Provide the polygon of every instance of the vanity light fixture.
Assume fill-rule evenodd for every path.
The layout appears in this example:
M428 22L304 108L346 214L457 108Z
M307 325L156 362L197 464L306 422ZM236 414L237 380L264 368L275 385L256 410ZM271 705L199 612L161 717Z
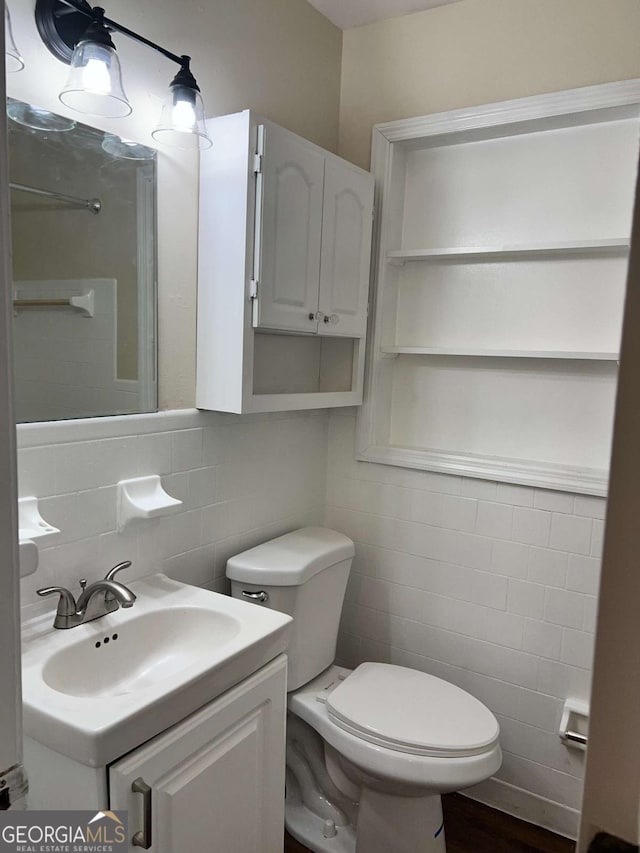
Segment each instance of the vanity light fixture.
M204 118L204 108L199 88L189 66L190 58L184 55L182 67L171 82L168 95L163 106L159 125L151 134L158 141L177 148L201 149L210 147L212 143L207 134Z
M95 8L95 17L76 46L73 52L69 77L58 98L62 103L79 112L113 118L127 116L133 111L123 88L119 59L109 32L104 23L104 10Z
M124 117L132 111L123 89L119 62L111 36L113 32L122 34L160 53L181 67L171 83L168 99L163 109L159 125L152 135L159 141L181 148L202 149L212 146L204 122L204 110L198 85L190 70L190 57L185 55L178 56L132 30L105 16L104 8L91 6L84 0L36 0L35 16L38 30L46 46L57 58L71 65L70 77L60 95L60 100L73 109L95 115L110 117Z
M24 62L17 48L13 35L10 14L8 7L5 3L5 65L6 71L10 73L19 71L24 68Z

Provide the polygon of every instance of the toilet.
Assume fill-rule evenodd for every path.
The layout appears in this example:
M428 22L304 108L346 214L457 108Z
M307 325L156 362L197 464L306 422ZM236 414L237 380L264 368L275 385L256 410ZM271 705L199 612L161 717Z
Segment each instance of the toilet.
M285 612L294 618L288 650L288 697L285 823L290 834L315 853L444 853L446 849L440 794L467 788L492 776L500 766L499 726L494 716L482 703L463 690L439 678L401 666L370 662L349 670L334 664L339 623L348 577L355 551L353 541L334 530L310 526L273 539L227 560L227 573L234 597Z

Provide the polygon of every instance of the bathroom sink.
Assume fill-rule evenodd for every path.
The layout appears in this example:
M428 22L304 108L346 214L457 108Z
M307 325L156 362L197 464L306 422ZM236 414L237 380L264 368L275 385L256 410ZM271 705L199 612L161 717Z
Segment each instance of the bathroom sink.
M89 637L54 653L47 661L42 671L42 678L47 685L57 691L73 696L107 697L133 693L180 676L183 671L197 661L208 664L212 646L228 642L241 631L241 622L232 616L197 607L169 608L140 614L125 623L120 631L95 642ZM103 648L98 657L96 648Z
M51 612L28 621L23 628L23 698L25 735L88 766L103 766L182 719L254 672L285 650L291 621L287 615L178 582L160 574L129 585L138 598L131 609L120 609L94 621L66 630L53 629Z

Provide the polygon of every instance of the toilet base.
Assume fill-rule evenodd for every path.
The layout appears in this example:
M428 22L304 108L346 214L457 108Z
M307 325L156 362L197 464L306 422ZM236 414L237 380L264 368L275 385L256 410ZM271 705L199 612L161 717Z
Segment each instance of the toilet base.
M433 795L415 798L383 794L370 789L363 789L359 808L356 853L446 853L445 838L441 799L439 795Z
M351 825L335 827L335 836L325 838L325 821L313 813L303 804L295 785L288 784L285 806L285 826L290 835L315 853L411 853L446 853L446 849L441 800L439 795L415 798L392 796L367 789L363 791L358 813L358 827L357 834Z
M325 821L309 810L303 803L295 786L288 782L285 803L285 826L287 830L295 839L315 853L356 853L356 840L354 828L350 825L335 827L335 837L329 838L324 837Z

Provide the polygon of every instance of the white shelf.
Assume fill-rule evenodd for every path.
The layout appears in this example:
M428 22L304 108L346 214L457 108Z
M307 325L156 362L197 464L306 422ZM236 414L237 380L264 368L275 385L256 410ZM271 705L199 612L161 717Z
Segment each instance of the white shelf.
M536 488L549 489L606 497L608 482L608 474L606 470L554 464L531 460L512 459L494 456L483 457L476 454L462 454L451 451L398 446L386 444L368 446L357 451L357 459L363 461L475 478L526 485Z
M384 346L379 350L386 354L398 354L436 356L494 358L552 359L553 360L609 361L619 361L619 353L615 352L529 350L479 349L472 348L466 349L434 347Z
M581 89L535 100L535 114L529 112L529 101L509 102L497 117L495 104L466 111L464 119L456 112L376 126L373 137L372 164L380 190L377 204L379 259L365 403L358 415L357 458L370 462L595 495L606 493L618 355L633 202L633 175L637 169L638 84L630 119L608 110L619 93L616 87ZM600 120L585 120L592 98Z
M387 261L393 264L402 264L413 261L435 262L442 261L471 261L480 260L503 261L525 259L541 259L559 257L610 255L625 255L629 249L629 238L613 238L598 240L561 242L556 243L509 245L489 247L461 247L414 250L393 250L386 253Z

